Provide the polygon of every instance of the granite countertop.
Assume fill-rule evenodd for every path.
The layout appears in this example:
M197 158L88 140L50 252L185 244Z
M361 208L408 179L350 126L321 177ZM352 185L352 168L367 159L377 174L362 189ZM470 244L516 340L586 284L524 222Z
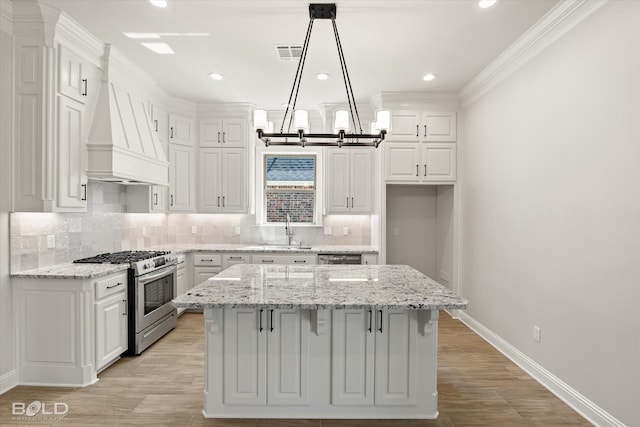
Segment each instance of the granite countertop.
M164 250L176 253L203 252L236 253L271 253L306 254L333 253L337 254L354 253L377 254L378 250L366 245L323 245L313 246L309 249L304 249L272 245L242 244L168 244L141 249L145 250ZM116 272L127 270L130 264L82 264L66 263L51 266L11 273L11 277L16 278L70 279L89 279L106 275Z
M312 265L306 266L278 265L236 264L174 299L172 304L179 308L290 308L313 309L343 309L347 308L366 309L462 309L467 307L467 301L455 295L448 289L408 265Z
M10 274L14 278L30 278L53 279L89 279L127 270L130 264L81 264L68 263L29 270Z

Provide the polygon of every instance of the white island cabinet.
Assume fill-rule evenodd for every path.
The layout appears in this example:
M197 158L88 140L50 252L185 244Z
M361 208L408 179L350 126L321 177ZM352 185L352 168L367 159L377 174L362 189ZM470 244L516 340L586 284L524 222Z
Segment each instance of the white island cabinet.
M204 309L206 351L204 416L215 418L425 418L432 419L438 416L436 383L437 361L437 324L439 308L462 309L468 303L411 267L395 265L279 265L237 264L175 299L176 307Z

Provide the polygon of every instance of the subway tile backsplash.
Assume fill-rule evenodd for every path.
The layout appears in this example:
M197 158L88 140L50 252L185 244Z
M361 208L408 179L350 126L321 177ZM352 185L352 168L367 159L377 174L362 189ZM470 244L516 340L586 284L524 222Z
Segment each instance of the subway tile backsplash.
M281 244L286 241L283 226L255 226L255 216L248 215L190 214L142 214L126 213L126 187L122 185L89 181L88 190L88 213L12 213L10 217L10 233L11 271L15 272L69 262L101 253L125 250L137 250L158 245L180 243L236 244L251 243L270 243ZM324 227L331 227L332 235L324 235L322 227L293 227L293 241L309 244L371 245L371 219L368 215L350 216L335 215L324 217ZM349 235L344 236L342 231L346 227Z

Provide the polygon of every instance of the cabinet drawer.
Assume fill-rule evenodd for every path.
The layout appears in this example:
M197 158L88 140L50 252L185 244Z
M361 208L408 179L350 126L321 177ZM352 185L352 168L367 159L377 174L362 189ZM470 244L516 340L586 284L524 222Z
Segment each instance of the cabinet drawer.
M311 265L316 264L316 255L295 255L263 254L259 255L253 255L252 263L257 264L306 264Z
M194 266L218 266L222 265L222 258L221 254L193 254L193 260Z
M105 278L100 279L95 281L95 299L99 300L110 295L121 292L126 292L127 288L127 271L119 274Z

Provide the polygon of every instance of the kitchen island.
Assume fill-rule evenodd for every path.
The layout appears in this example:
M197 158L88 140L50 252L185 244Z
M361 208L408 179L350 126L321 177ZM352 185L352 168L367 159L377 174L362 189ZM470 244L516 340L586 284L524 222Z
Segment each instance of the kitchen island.
M436 418L438 414L436 381L437 363L437 326L439 309L466 309L467 302L413 268L403 265L316 265L310 266L237 264L198 285L173 301L177 308L202 308L204 312L206 349L204 416L215 418Z

